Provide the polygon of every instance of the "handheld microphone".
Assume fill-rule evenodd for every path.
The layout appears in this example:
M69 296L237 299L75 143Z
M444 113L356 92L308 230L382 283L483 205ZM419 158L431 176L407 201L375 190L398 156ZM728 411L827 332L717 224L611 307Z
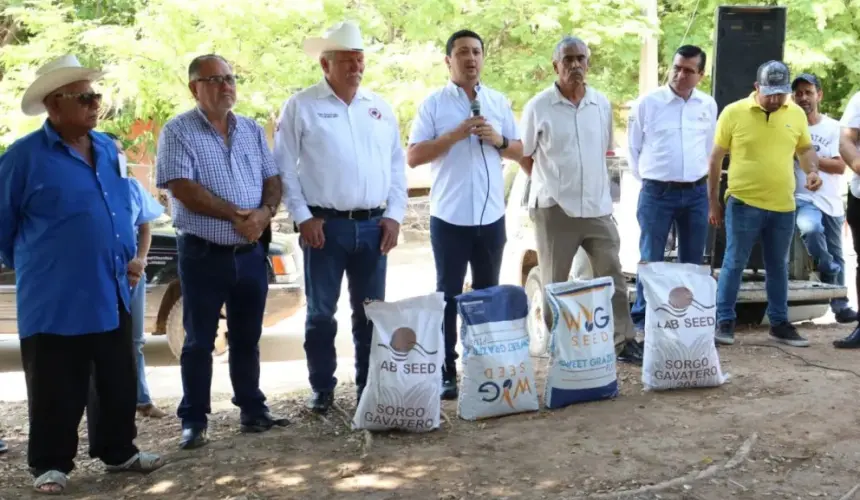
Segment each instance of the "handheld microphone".
M476 99L472 101L471 102L470 106L471 112L473 117L477 117L481 115L480 105L479 101Z

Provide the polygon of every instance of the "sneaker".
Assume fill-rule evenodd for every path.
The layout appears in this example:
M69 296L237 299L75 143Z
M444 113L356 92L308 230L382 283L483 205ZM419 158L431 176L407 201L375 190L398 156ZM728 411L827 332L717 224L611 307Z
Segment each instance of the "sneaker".
M720 323L715 333L715 343L723 345L733 345L735 341L734 330L735 325L733 321L725 321Z
M775 341L795 347L808 347L810 344L808 340L800 335L792 324L788 323L781 323L770 328L770 337Z
M854 323L858 321L858 313L851 308L847 307L834 314L837 323L844 324Z
M620 352L617 357L618 361L641 366L643 362L644 349L644 345L641 345L634 340L627 340L623 345Z
M456 369L443 369L443 373L442 388L440 398L443 400L456 400L458 397L457 378Z
M8 451L8 448L5 442L1 438L0 441L0 454L5 453Z
M167 416L167 413L151 403L150 404L142 405L137 407L137 413L142 417L159 419Z

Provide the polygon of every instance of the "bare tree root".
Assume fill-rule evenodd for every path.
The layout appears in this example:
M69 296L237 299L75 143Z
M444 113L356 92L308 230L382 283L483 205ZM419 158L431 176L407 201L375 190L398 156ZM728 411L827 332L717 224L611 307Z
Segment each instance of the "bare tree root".
M332 406L338 413L341 417L345 426L350 430L352 429L351 423L351 419L348 413L335 401Z
M644 486L633 490L626 490L603 494L575 497L571 500L586 499L613 499L631 497L645 493L661 491L704 479L710 478L720 472L732 469L743 463L745 461L758 438L757 433L753 433L740 447L731 459L721 466L713 465L701 471L688 474L684 476L665 481L657 484Z
M440 410L441 417L444 422L449 425L452 425L452 421L450 419L444 411Z
M363 430L365 439L362 449L362 453L361 458L364 459L369 455L373 440L372 433L368 430Z
M852 500L854 496L860 489L860 484L857 484L850 490L844 495L839 499L841 500Z

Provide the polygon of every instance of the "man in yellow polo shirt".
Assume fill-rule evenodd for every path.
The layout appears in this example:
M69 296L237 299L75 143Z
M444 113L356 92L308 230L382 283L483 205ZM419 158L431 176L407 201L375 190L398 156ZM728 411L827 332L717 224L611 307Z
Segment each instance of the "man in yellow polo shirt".
M764 259L770 335L774 340L796 347L806 347L810 343L788 322L788 258L795 227L795 189L794 156L798 157L800 166L806 175L806 188L813 192L822 185L818 173L818 159L813 147L804 110L788 99L791 89L790 72L781 61L769 61L758 68L754 91L749 97L727 105L718 119L709 169L709 218L712 225L719 226L723 218L719 197L719 189L723 160L726 154L731 155L726 196L726 247L718 282L716 342L727 345L734 344L735 306L743 272L746 267L754 244L760 237Z

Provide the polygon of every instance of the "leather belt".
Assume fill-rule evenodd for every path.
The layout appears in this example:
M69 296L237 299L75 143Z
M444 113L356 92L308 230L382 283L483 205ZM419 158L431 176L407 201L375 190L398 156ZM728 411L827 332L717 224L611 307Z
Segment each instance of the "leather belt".
M381 216L384 212L384 208L379 208L345 211L319 207L308 207L313 216L323 218L340 218L360 221L364 221Z
M198 243L207 245L211 251L222 252L227 252L237 254L243 254L252 251L257 247L258 243L256 242L244 244L228 245L217 244L192 234L185 232L180 232L179 235L186 239L190 239Z
M669 181L661 181L649 179L645 179L645 182L658 184L666 186L673 189L687 189L697 187L706 184L708 176L707 175L697 180L689 182Z

